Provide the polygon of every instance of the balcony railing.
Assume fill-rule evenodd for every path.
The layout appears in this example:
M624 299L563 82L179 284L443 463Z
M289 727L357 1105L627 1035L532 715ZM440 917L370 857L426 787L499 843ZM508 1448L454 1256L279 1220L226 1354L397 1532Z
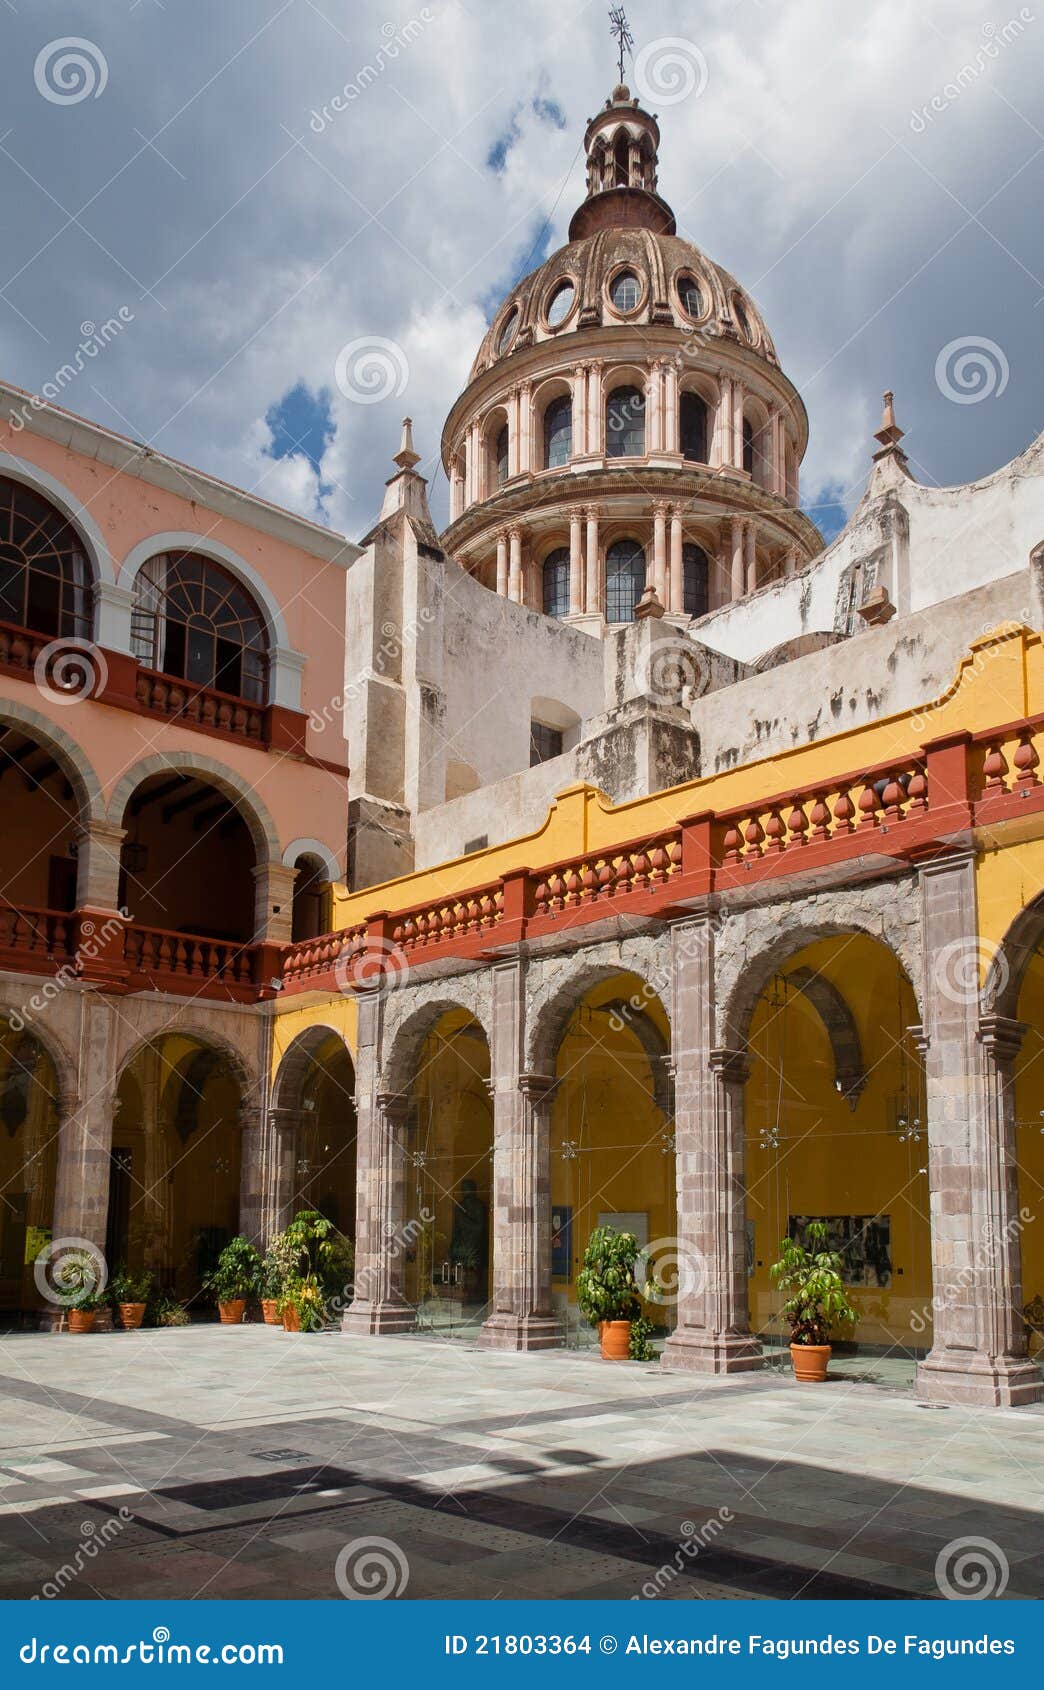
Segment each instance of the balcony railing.
M141 666L135 678L135 693L138 704L151 713L260 742L265 740L265 711L264 707L210 688L197 687L185 681Z
M126 924L123 935L123 956L129 972L125 990L158 990L183 994L187 991L204 996L221 996L234 1001L253 1001L258 995L259 980L258 965L263 947L143 926L131 921Z
M54 973L70 963L75 955L78 926L78 918L74 913L4 905L0 907L0 966L14 970L23 968L30 972Z

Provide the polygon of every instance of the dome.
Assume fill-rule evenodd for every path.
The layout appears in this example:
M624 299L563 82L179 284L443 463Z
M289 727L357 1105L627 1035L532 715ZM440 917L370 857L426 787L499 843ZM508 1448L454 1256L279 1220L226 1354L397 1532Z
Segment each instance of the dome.
M735 278L692 244L674 234L646 227L626 227L615 225L568 243L516 285L502 304L479 349L469 380L525 348L582 330L619 325L666 324L708 339L728 339L779 367L774 345L759 310Z

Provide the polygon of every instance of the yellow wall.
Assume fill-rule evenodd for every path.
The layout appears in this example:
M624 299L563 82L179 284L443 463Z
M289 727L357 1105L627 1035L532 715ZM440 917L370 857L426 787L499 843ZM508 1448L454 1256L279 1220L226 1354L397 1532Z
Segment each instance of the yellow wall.
M821 1017L801 992L774 980L755 1008L750 1037L752 1071L745 1090L747 1212L754 1225L754 1271L750 1286L752 1329L782 1331L776 1316L781 1300L768 1275L791 1216L881 1216L890 1216L892 1276L889 1287L849 1288L850 1299L861 1317L857 1329L845 1328L836 1335L867 1343L927 1349L931 1340L931 1279L926 1137L901 1143L895 1127L898 1097L906 1095L923 1122L920 1074L913 1045L901 1035L917 1018L914 997L887 949L861 935L818 942L787 961L784 974L799 966L811 967L841 990L854 1015L869 1079L854 1109L836 1089L833 1051ZM766 1141L778 1123L778 1149Z

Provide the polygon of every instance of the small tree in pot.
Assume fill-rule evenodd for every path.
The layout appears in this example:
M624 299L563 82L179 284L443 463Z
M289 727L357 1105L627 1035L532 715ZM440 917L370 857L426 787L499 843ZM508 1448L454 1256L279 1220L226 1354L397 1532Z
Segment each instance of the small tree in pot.
M218 1305L220 1321L225 1324L238 1324L243 1321L247 1300L258 1288L261 1264L257 1250L244 1235L231 1239L221 1252L216 1267L204 1282L204 1286L213 1293Z
M780 1241L780 1258L770 1269L771 1276L784 1296L782 1314L791 1329L791 1354L795 1377L802 1382L820 1382L826 1379L832 1347L829 1340L830 1328L837 1323L854 1323L858 1318L848 1299L841 1276L842 1257L839 1252L822 1248L828 1232L825 1223L813 1221L806 1228L807 1245L788 1236Z
M145 1318L149 1296L152 1290L153 1274L148 1269L135 1273L121 1265L109 1283L107 1290L108 1299L113 1308L118 1311L121 1324L125 1330L135 1330L141 1327Z
M602 1359L628 1359L631 1322L639 1312L640 1300L634 1270L641 1248L635 1235L606 1225L597 1228L592 1232L585 1250L583 1265L576 1282L577 1300L582 1313L599 1331Z

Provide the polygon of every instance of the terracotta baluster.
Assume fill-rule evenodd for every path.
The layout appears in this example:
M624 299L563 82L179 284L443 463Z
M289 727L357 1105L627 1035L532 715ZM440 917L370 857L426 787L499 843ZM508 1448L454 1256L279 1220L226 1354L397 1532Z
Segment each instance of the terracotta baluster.
M1018 772L1017 779L1018 786L1023 789L1041 784L1035 771L1039 763L1039 756L1035 749L1030 733L1026 731L1021 737L1020 744L1014 755L1014 763Z

